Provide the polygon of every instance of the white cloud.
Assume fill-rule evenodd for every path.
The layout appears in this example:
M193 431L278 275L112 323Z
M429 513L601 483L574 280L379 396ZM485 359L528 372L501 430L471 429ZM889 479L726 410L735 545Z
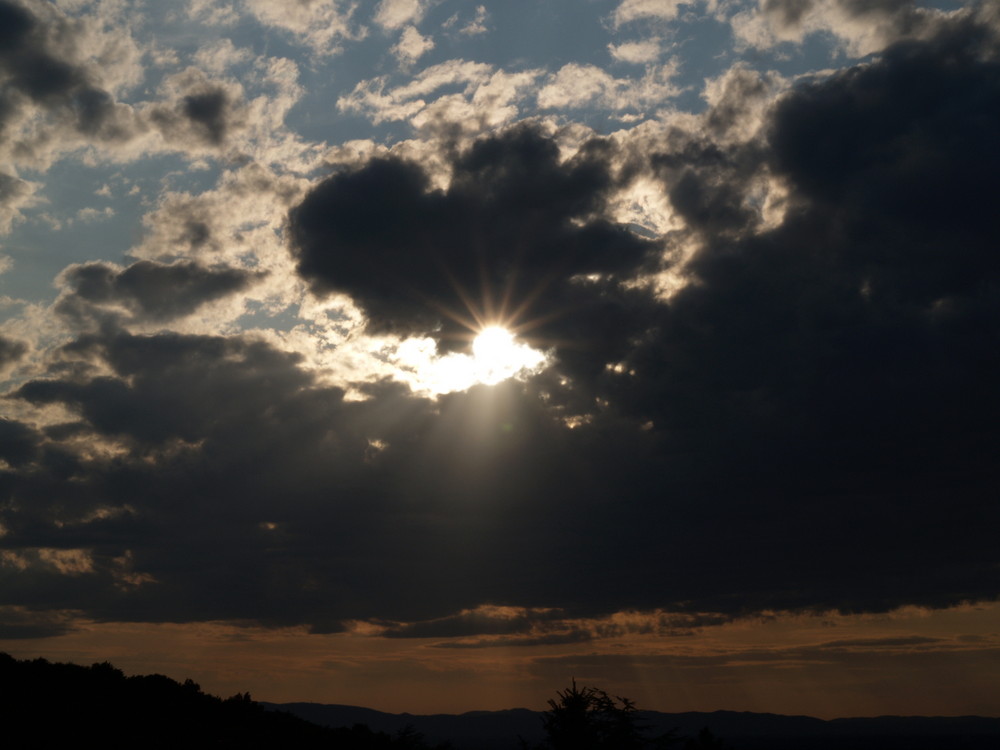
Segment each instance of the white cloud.
M115 212L112 207L108 206L102 209L98 209L93 207L87 207L79 210L76 214L76 219L84 223L91 223L110 218L114 216Z
M14 223L23 219L22 210L38 204L42 201L35 194L39 187L39 183L26 181L17 177L0 172L0 234L8 233Z
M802 43L807 36L817 33L828 33L838 40L841 48L846 54L857 57L874 53L903 38L920 38L934 31L938 22L948 14L939 10L918 7L911 3L874 3L866 4L848 0L758 0L755 6L735 14L730 20L735 38L743 45L759 49L768 49L780 43Z
M216 188L196 195L184 192L167 192L162 195L155 209L143 218L146 231L142 242L129 253L134 257L165 262L188 259L275 271L284 261L286 254L280 237L288 209L300 198L308 184L306 180L278 174L256 163L223 173Z
M645 18L652 18L666 20L673 20L678 14L678 6L688 3L683 0L624 0L613 13L613 23L616 28L624 24Z
M655 62L663 54L662 41L658 36L645 40L633 42L624 42L618 45L609 44L608 48L611 55L614 59L623 62L638 64Z
M248 69L241 71L240 82L229 76L209 75L199 68L191 67L165 78L160 87L158 101L136 105L144 125L161 136L161 142L146 142L132 146L137 157L164 150L181 152L189 158L233 158L280 165L286 171L309 171L322 150L322 144L305 143L285 126L285 117L301 96L302 89L298 82L299 67L288 58L258 57ZM242 59L241 51L221 43L210 58L221 62ZM192 100L205 103L200 112L192 112Z
M135 39L134 34L144 21L142 13L134 7L129 8L118 2L102 2L91 8L91 13L77 17L68 17L61 14L48 3L31 3L32 12L48 27L47 40L52 54L73 65L86 69L87 80L90 84L118 97L140 83L144 74L142 59L145 50Z
M563 66L538 93L537 100L540 107L546 109L579 108L591 106L614 110L634 109L662 104L681 92L672 80L676 74L676 62L672 61L664 65L649 65L641 78L616 78L597 66L572 63Z
M475 18L463 27L459 29L459 33L470 36L486 33L489 29L486 25L489 15L484 5L477 6Z
M421 0L382 0L378 7L373 21L386 30L392 30L400 28L408 24L416 24L421 21L426 10L427 3Z
M425 68L403 87L387 88L388 77L384 76L360 82L351 93L337 100L340 111L356 112L370 118L376 124L387 121L408 121L415 127L426 130L438 127L459 128L462 132L471 133L505 123L518 116L518 103L535 84L542 71L532 70L510 73L486 64L461 60L452 60ZM461 92L432 97L439 89L457 85L462 86Z
M337 102L338 109L343 112L353 112L366 116L375 124L390 121L406 120L424 108L426 103L421 99L410 98L402 95L399 89L386 90L387 76L381 76L359 82L350 93L339 98Z
M461 60L451 60L440 64L429 67L420 72L410 83L397 89L401 97L405 99L427 95L442 87L449 85L463 83L474 85L485 82L494 70L493 66L483 63Z
M434 48L434 41L428 36L422 36L415 26L411 25L405 28L399 40L391 51L403 65L412 64L424 54Z
M189 0L187 11L189 16L196 19L203 24L219 26L228 26L235 25L239 19L239 14L232 4L218 2L218 0Z
M219 76L233 66L249 61L253 55L252 51L246 48L237 48L229 38L223 38L201 47L194 56L195 63L205 71Z
M247 9L262 23L289 31L319 54L334 54L341 51L339 40L354 40L362 38L365 33L364 28L354 28L351 18L356 7L353 3L346 6L342 0L289 0L283 3L272 0L245 0Z
M472 134L496 128L515 119L519 113L517 104L535 84L539 71L525 71L511 74L501 70L493 73L484 81L465 94L442 97L428 105L412 119L413 125L426 131L436 128L448 130L457 126L465 134Z
M388 88L388 75L359 82L353 91L337 100L340 111L361 113L377 124L388 121L407 121L419 130L447 126L469 133L503 124L519 116L519 104L544 74L540 69L510 73L486 64L461 60L451 60L425 69L403 86ZM597 66L572 63L549 75L537 95L538 106L544 109L568 109L590 107L621 111L660 105L679 94L680 89L674 82L677 63L673 60L661 65L647 65L641 76L617 78ZM463 86L461 91L434 96L441 88Z

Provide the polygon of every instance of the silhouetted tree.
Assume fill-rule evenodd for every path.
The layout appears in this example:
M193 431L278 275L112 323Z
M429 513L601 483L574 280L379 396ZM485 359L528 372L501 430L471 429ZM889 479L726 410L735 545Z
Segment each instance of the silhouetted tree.
M639 750L648 744L642 733L634 702L626 698L612 697L602 690L588 686L578 687L574 679L571 687L557 693L558 698L547 701L550 707L543 715L543 723L546 734L545 747L555 750L600 750L604 749L627 750Z

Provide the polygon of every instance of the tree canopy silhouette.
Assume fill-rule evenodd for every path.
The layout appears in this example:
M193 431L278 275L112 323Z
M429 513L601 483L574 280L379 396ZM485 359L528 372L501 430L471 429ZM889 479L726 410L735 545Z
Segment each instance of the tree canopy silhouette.
M552 750L639 750L652 747L664 747L674 740L672 732L656 738L647 738L634 702L627 698L612 696L600 689L586 686L578 687L574 678L571 686L563 691L557 691L558 698L548 700L549 710L544 713L543 718L546 739L542 747Z

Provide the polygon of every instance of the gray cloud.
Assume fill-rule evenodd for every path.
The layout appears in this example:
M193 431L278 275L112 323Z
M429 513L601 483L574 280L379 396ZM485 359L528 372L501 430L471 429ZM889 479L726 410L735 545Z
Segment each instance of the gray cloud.
M781 42L801 43L810 34L822 33L832 36L852 55L859 56L875 53L900 40L931 37L941 25L945 14L935 9L923 7L913 0L881 0L875 3L859 0L762 0L756 6L736 14L731 20L737 37L756 47L765 48ZM977 3L971 3L958 14L976 10Z
M205 146L215 148L226 146L232 133L241 129L247 124L241 90L234 84L210 80L199 70L191 68L170 78L166 87L167 101L153 105L149 110L150 121L158 128L168 142L179 144L192 140Z
M38 456L38 444L40 436L34 429L17 421L6 419L0 419L0 457L9 464L15 467L28 463Z
M204 128L210 142L217 145L223 141L226 129L225 111L228 103L226 94L221 89L200 94L193 94L185 96L183 100L183 112L191 120Z
M590 378L625 351L628 336L638 334L651 323L655 305L648 291L624 284L656 265L660 246L608 221L601 215L615 182L609 168L611 144L595 139L567 163L560 162L557 144L527 125L480 141L454 159L452 183L446 191L435 191L418 164L388 159L374 160L358 170L333 176L316 187L291 214L291 232L298 269L317 293L346 292L366 311L369 331L434 335L444 349L464 348L472 338L468 322L475 317L504 319L542 345L554 347L561 361L579 377Z
M455 649L474 649L504 647L526 647L550 645L562 645L588 642L593 640L593 634L586 630L571 630L571 631L548 633L535 636L529 636L494 638L480 638L472 640L448 641L435 644L434 648Z
M22 99L44 108L59 118L70 122L77 133L99 140L126 140L133 136L134 127L123 108L116 104L111 93L94 80L93 70L71 58L72 43L76 33L65 18L55 15L44 20L21 4L4 0L0 4L0 27L4 28L0 51L0 73L7 88L4 109L11 113L22 106Z
M903 636L905 637L871 638L865 638L846 640L831 641L819 644L814 648L824 650L858 649L862 650L875 649L880 650L888 648L902 648L938 645L942 645L946 643L945 639L920 636Z
M36 186L22 179L0 172L0 233L9 231L14 222L21 218L21 209L33 203L33 194ZM0 110L0 119L3 114Z
M388 628L382 635L392 638L431 638L458 637L487 634L522 634L530 631L535 627L559 619L563 613L550 610L521 610L510 613L499 613L488 610L467 611L454 615L429 621L403 624Z
M73 625L71 617L68 613L50 612L36 612L15 607L0 607L0 639L29 639L54 637L73 631Z
M21 360L28 350L27 344L22 341L0 335L0 373Z
M368 385L358 401L321 382L302 357L250 336L134 335L112 317L54 352L48 376L25 383L11 396L30 406L67 408L74 421L45 431L8 419L0 545L26 567L4 569L5 604L79 609L100 618L164 620L244 619L336 630L346 618L403 623L391 635L574 637L456 613L485 604L560 609L569 618L657 608L724 619L743 613L787 609L882 611L907 603L936 606L997 597L995 426L1000 418L996 239L998 52L994 30L969 16L942 23L932 39L904 41L868 64L800 83L773 102L747 77L730 86L708 131L671 132L626 143L595 137L566 162L555 139L527 124L479 141L451 158L452 183L436 191L423 166L399 159L376 159L322 181L288 217L298 271L317 294L348 293L368 316L370 331L433 334L445 349L461 347L464 328L447 314L463 310L465 293L486 312L518 309L527 336L555 349L554 369L530 380L424 399L388 382ZM246 276L192 265L88 265L67 272L71 299L93 305L121 305L148 319L179 314L247 282ZM639 177L657 182L680 221L661 243L642 239L608 219L618 193ZM765 221L756 188L770 180L788 190L784 213ZM666 268L686 283L666 297L633 282ZM760 109L760 129L736 138L730 113ZM684 266L661 258L679 247L691 251Z
M113 318L122 307L127 311L131 320L138 322L162 322L189 314L208 303L244 290L266 274L233 268L210 268L191 261L180 261L168 265L142 260L122 269L110 264L95 262L71 266L61 276L61 282L71 291L58 301L56 311L79 326L87 320Z

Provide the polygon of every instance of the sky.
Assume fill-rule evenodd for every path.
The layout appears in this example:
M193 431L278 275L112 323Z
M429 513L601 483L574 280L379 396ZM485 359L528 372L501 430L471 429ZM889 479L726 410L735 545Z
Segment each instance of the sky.
M1000 7L995 3L832 0L295 0L0 0L0 651L195 679L209 692L275 701L309 700L419 713L543 706L573 679L662 711L731 709L820 716L1000 714L1000 566L997 441L1000 418L1000 190Z

